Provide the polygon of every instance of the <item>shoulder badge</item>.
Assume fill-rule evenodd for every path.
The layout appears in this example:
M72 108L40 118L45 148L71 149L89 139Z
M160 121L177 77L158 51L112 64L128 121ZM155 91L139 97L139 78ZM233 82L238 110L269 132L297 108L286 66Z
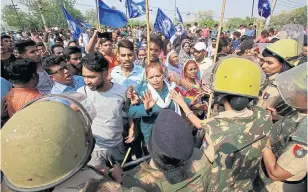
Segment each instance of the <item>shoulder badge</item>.
M270 95L268 92L265 92L263 96L263 99L268 99Z
M307 154L307 150L306 150L300 146L296 144L293 149L293 154L294 154L296 158L302 158Z

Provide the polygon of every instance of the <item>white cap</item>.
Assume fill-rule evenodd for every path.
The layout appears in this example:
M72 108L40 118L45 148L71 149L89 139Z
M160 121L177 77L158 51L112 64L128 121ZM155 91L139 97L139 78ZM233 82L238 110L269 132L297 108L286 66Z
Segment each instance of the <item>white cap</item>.
M203 42L199 42L195 44L194 49L198 50L196 51L200 51L204 50L205 52L206 48L206 44Z

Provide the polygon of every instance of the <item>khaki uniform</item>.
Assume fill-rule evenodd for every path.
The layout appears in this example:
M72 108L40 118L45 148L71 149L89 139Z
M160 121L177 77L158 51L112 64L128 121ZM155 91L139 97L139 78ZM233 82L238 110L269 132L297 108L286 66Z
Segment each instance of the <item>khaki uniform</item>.
M276 139L277 135L271 135L274 137L272 143L273 151L277 158L277 162L282 168L290 173L294 176L285 181L287 182L273 181L269 178L265 176L264 171L262 171L266 169L260 170L260 177L261 181L259 181L254 185L258 185L260 191L278 192L285 191L285 187L292 188L297 192L305 188L306 183L296 182L303 180L307 173L307 114L298 113L298 114L287 116L285 120L281 120L275 123L274 128L280 130L280 134L278 137L279 141L277 143ZM262 190L262 185L266 187ZM279 129L280 125L282 127Z
M246 191L253 190L252 182L256 177L262 156L262 149L266 146L267 137L272 127L270 116L265 110L259 107L255 107L253 111L246 109L239 112L230 110L220 113L215 117L204 121L203 128L205 131L205 136L203 145L204 151L210 162L213 163L211 171L206 180L207 189L204 191L222 191L226 192L233 191Z
M152 161L148 165L147 163L143 163L137 168L129 172L125 173L123 184L126 186L137 186L149 191L153 192L158 191L164 191L168 192L179 191L184 192L193 191L197 191L202 192L206 190L205 182L208 177L206 174L208 174L211 167L211 165L205 155L200 150L195 148L191 159L187 161L186 165L186 169L188 174L188 179L182 182L172 185L168 183L164 176L164 174L157 169Z
M278 74L274 74L266 79L262 86L261 91L261 95L260 93L259 100L257 106L259 106L265 109L268 107L275 107L276 103L283 100L282 99L278 90L275 84L275 79L277 75Z

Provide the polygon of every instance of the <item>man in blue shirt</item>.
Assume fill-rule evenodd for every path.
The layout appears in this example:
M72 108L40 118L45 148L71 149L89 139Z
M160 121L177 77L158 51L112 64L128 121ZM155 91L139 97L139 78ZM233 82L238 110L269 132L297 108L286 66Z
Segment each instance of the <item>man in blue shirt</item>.
M232 44L232 49L233 53L236 49L238 49L242 41L241 40L241 33L237 31L236 31L234 32L233 33L233 38L231 42Z
M211 33L211 38L216 38L217 40L218 30L218 25L216 24L215 23L214 28Z
M49 75L51 79L55 82L51 90L51 94L59 94L67 92L76 92L78 88L85 86L85 82L81 76L74 75L73 77L72 72L72 66L66 63L65 58L62 56L50 56L46 58L45 58L42 63L45 70Z
M246 28L245 35L252 38L255 38L256 34L256 30L254 28L253 23L250 23L248 28Z
M123 40L119 42L118 47L118 57L120 64L120 65L113 68L111 72L111 74L112 82L117 83L123 86L127 89L131 85L135 86L138 84L142 83L144 80L144 70L141 66L137 65L134 64L135 59L134 46L132 42L128 40Z

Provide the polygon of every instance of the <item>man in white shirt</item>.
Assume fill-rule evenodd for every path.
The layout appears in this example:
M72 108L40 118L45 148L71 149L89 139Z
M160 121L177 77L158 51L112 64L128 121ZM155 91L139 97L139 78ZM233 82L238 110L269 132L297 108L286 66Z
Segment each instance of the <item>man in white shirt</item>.
M198 64L200 70L201 76L202 76L205 71L210 67L211 67L213 63L211 58L206 57L206 46L204 42L199 42L195 44L194 49L194 55L195 59Z
M126 91L124 87L116 83L112 83L107 80L108 76L108 62L104 56L101 53L95 52L85 56L81 62L83 66L82 73L86 86L80 88L76 91L83 94L93 103L97 114L92 123L92 132L96 141L94 150L92 154L92 158L88 164L99 169L105 168L107 166L111 167L116 163L120 163L124 160L125 150L123 143L123 138L122 134L123 130L123 115L125 114L123 111L125 105L126 99L125 100Z
M246 31L246 29L244 25L240 25L240 27L237 31L241 33L241 36L245 35Z

